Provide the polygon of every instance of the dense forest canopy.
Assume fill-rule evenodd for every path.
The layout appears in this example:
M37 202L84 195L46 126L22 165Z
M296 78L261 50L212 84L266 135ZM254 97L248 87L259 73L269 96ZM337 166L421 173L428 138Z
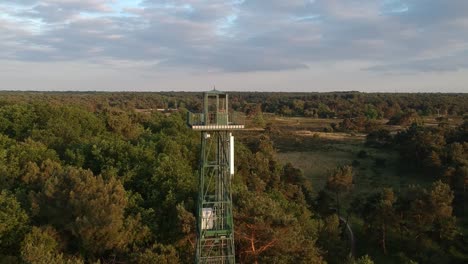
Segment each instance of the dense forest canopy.
M468 109L468 96L464 94L371 94L347 92L338 93L230 93L232 108L249 116L254 123L266 128L236 143L237 156L233 190L236 249L236 260L241 263L372 263L372 259L388 259L388 263L466 263L468 259L467 217L466 213L468 178L468 122L462 118ZM1 92L0 101L0 263L192 263L194 257L196 200L199 146L199 134L189 129L185 122L186 112L201 110L201 93L143 93ZM314 184L297 168L278 159L271 125L259 119L262 113L313 118L339 118L343 120L335 129L365 131L366 122L385 119L406 126L396 133L391 133L381 126L367 131L367 144L377 148L393 149L400 153L402 167L416 171L429 183L425 186L410 186L400 190L384 187L362 196L352 196L354 178L358 172L355 164L340 166L330 172L325 188L314 195ZM417 117L431 116L461 119L456 125L445 124L443 119L438 127L429 127L417 122ZM351 257L352 246L342 218L345 214L358 220L351 222L360 244ZM343 205L345 200L353 200L346 213Z

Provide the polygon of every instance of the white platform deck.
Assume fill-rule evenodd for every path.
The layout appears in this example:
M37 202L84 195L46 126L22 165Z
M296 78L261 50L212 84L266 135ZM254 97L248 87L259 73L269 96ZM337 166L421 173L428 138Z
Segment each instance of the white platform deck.
M233 125L191 125L191 128L194 130L204 131L225 130L239 130L244 129L244 125L237 125L231 124Z

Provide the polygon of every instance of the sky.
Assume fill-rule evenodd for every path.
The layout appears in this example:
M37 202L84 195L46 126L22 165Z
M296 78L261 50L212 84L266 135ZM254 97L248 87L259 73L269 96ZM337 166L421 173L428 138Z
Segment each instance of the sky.
M0 90L95 91L202 91L214 88L229 91L280 91L315 92L338 91L387 92L468 92L468 0L216 0L30 0L0 0Z

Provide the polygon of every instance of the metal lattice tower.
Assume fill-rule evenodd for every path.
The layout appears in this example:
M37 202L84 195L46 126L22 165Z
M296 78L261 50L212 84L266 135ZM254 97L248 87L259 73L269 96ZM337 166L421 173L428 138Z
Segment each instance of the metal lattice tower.
M234 172L234 138L231 131L245 128L239 116L228 112L228 94L215 90L204 93L204 113L188 113L188 125L194 130L201 131L201 154L199 166L199 177L197 219L197 243L195 263L213 264L218 263L235 264L234 227L232 209L232 198L231 183Z

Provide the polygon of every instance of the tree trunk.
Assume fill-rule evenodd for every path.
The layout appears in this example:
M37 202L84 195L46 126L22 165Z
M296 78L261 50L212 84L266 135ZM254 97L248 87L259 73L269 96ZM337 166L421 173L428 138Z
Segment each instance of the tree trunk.
M255 264L258 264L258 258L255 245L254 242L255 238L254 234L252 234L251 238L250 242L251 240L251 249L254 256Z
M340 203L339 196L338 192L335 192L336 196L337 204L337 214L340 215L341 215L340 212Z
M387 255L386 242L386 227L385 223L383 224L382 225L382 239L381 244L382 242L382 248L385 255Z

